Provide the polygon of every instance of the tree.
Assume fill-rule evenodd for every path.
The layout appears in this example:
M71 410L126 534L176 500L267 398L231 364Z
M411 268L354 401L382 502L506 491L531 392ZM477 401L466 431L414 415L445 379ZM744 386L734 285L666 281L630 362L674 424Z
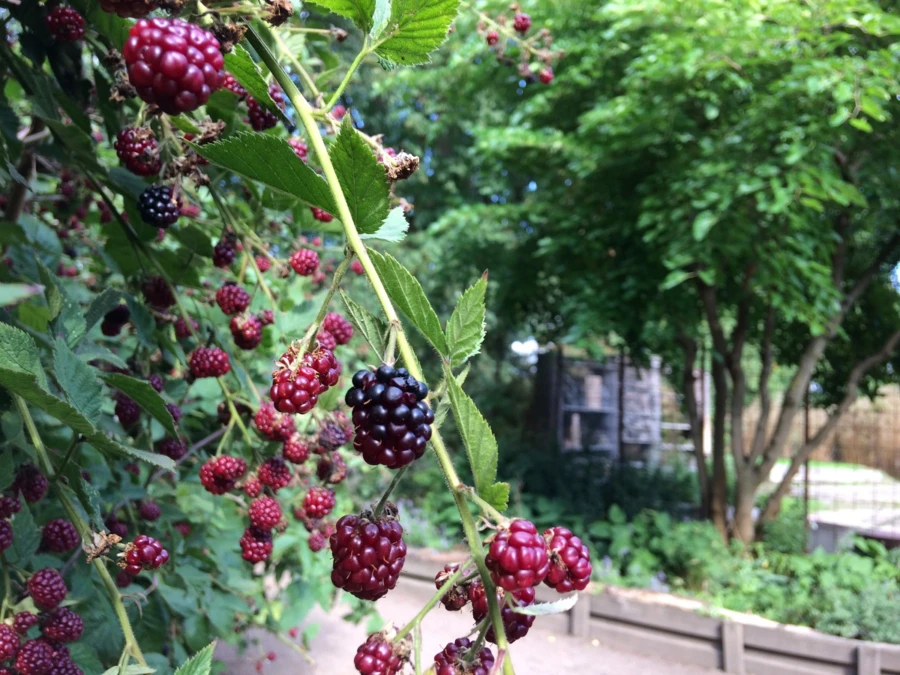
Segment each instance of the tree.
M899 23L889 4L860 0L797 4L789 1L667 3L624 0L589 9L577 3L543 7L565 53L550 87L527 82L494 61L474 30L454 56L426 74L406 74L419 89L415 99L396 87L380 91L382 108L400 111L407 135L431 153L435 177L414 196L425 213L453 205L428 232L441 237L444 274L461 261L491 262L491 274L512 298L499 306L500 321L554 340L617 335L634 353L661 352L678 367L688 415L697 422L694 377L700 343L711 341L714 396L712 467L708 472L698 436L694 436L697 473L705 511L722 533L749 542L755 535L752 511L757 493L778 458L790 454L790 470L766 501L756 527L774 517L801 463L831 430L861 390L873 396L879 383L893 380L897 371L890 362L900 338L900 310L889 276L900 258L896 162L900 130L892 110ZM816 402L830 408L828 423L803 447L787 448L788 432L812 380L824 389ZM741 433L747 404L757 396L762 416L747 442ZM726 457L730 455L737 478L733 517L729 519L725 487ZM775 368L789 373L783 399L770 392ZM479 76L462 75L456 65L463 60L481 61ZM462 160L478 157L480 171L461 171ZM750 382L753 362L761 364Z

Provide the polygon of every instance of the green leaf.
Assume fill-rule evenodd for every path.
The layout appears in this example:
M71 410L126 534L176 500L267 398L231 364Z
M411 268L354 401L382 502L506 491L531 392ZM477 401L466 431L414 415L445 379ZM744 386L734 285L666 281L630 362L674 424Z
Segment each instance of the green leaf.
M666 277L660 285L660 290L663 291L674 288L693 276L692 273L684 270L672 270Z
M516 606L511 609L517 613L533 616L543 616L564 613L573 608L578 601L578 593L573 593L557 601L546 603L538 603L523 607Z
M173 237L177 240L184 246L198 255L208 258L213 257L213 246L209 236L198 227L192 224L186 226L175 228L170 231Z
M259 182L273 189L334 214L337 209L327 183L311 168L295 155L289 144L284 140L271 135L248 132L242 132L222 141L201 146L192 144L193 148L206 159L245 178Z
M0 307L7 307L15 304L24 299L40 294L44 291L44 287L38 284L5 283L0 285Z
M478 353L485 336L485 300L487 285L487 276L486 274L461 296L447 325L446 335L452 367L459 366Z
M379 164L372 150L353 127L350 115L346 115L337 138L329 151L339 181L343 189L356 229L362 234L373 234L379 230L389 214L390 186L383 165Z
M376 8L376 4L375 0L313 0L312 4L330 12L349 19L363 32L367 32L373 27L373 15Z
M53 356L54 371L56 379L70 404L82 415L94 425L99 423L102 398L102 388L98 380L99 371L79 359L72 351L63 339L58 337L54 345Z
M409 224L404 214L402 207L396 207L391 210L382 224L373 234L361 234L361 239L378 239L394 243L397 243L405 239L409 228Z
M64 473L69 487L77 498L88 517L93 527L102 527L103 523L102 506L102 499L97 489L90 483L85 480L81 472L81 468L74 462L69 462L65 468Z
M370 256L392 300L407 316L417 328L441 354L448 355L447 344L437 314L430 304L420 284L406 268L389 254L370 251Z
M430 59L429 54L436 49L446 40L450 25L457 15L459 8L460 0L393 0L390 18L383 36L375 51L382 58L393 63L403 65L414 65L428 63Z
M55 276L46 266L42 261L36 258L37 265L41 282L45 288L45 295L50 311L50 318L51 320L57 317L62 309L63 301L63 297L57 285Z
M14 467L12 453L8 451L0 454L0 491L5 490L11 485L14 480ZM21 419L16 417L19 423L19 428L16 437L21 433ZM5 425L3 431L7 439L11 438L7 433Z
M855 128L866 133L871 133L873 129L870 123L866 120L862 118L854 118L849 120L849 124Z
M148 382L118 373L103 373L102 378L108 384L131 398L164 426L168 434L177 439L178 433L171 414L165 406L165 401L153 388Z
M370 30L370 36L375 39L383 32L390 18L391 6L391 0L375 0L375 8L372 17L372 26Z
M14 516L12 524L13 530L13 545L6 551L6 555L13 564L24 565L37 552L41 539L41 529L36 525L28 505L23 503L20 511Z
M499 508L505 508L505 504L499 505L493 501L504 497L502 488L497 488L494 484L497 472L498 454L497 442L488 424L472 400L460 387L449 368L445 365L444 372L448 388L447 390L458 429L465 445L478 494L485 500ZM508 498L508 493L504 496Z
M340 292L341 298L347 310L350 320L356 329L367 341L379 356L384 354L386 349L386 337L389 326L385 320L373 314L350 298L342 289Z
M96 673L102 671L102 665L95 649L87 644L83 641L67 644L72 660L86 673Z
M241 45L237 44L231 52L225 55L225 68L251 96L266 109L274 113L290 124L289 120L282 109L271 98L268 85L263 77L259 68L250 55Z
M434 428L440 429L443 424L450 409L450 399L448 395L441 396L441 398L434 412L435 417ZM463 387L466 379L470 371L471 364L467 364L465 368L460 373L455 376L456 381L459 386ZM446 386L442 381L438 388L439 391Z
M695 241L701 241L706 238L708 233L718 220L718 216L710 211L703 211L697 215L693 223L693 237Z
M209 675L211 670L213 653L215 646L215 642L213 642L176 670L175 675Z
M104 361L119 368L128 369L128 363L117 354L116 354L104 346L93 343L87 343L80 346L78 350L77 355L80 359L86 362L97 360Z
M0 323L0 368L6 369L20 373L30 374L34 376L38 384L43 388L47 389L47 379L40 362L40 357L36 346L32 338L24 332L7 324Z
M506 510L508 506L510 489L509 483L503 482L499 482L493 484L482 491L481 495L483 499L502 512Z

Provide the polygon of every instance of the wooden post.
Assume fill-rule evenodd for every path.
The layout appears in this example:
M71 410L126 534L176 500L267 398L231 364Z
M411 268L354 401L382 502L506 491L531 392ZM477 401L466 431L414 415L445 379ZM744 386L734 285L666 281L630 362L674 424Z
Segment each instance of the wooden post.
M725 672L740 675L745 675L744 650L743 624L739 622L728 620L722 621L722 640L723 662Z
M881 675L881 666L880 651L877 644L866 642L861 642L857 648L857 675Z

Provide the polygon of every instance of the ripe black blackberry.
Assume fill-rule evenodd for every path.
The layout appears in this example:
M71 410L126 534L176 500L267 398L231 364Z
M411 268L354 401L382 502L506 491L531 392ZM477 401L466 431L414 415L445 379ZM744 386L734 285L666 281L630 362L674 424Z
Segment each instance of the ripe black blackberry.
M153 308L161 311L169 308L176 304L176 300L174 296L171 288L163 278L158 276L150 276L142 284L141 289L147 304Z
M132 427L139 421L141 413L140 407L133 399L118 391L115 398L116 402L114 411L122 426L127 429Z
M161 161L159 153L158 143L152 131L146 128L133 128L129 127L121 130L118 135L114 147L120 161L127 170L139 176L154 176L158 174L161 168Z
M130 309L126 304L121 304L106 313L101 324L101 330L104 335L109 336L113 336L118 335L123 327L130 319Z
M18 471L12 488L19 491L26 502L30 504L38 502L44 497L48 490L49 484L46 478L37 467L32 464L25 464L20 467Z
M157 374L152 374L148 376L148 382L157 393L161 392L164 387L164 381L161 375Z
M147 188L143 191L138 200L138 207L143 221L151 226L165 229L177 222L181 209L181 199L174 194L171 187L163 185L155 185Z
M157 453L164 455L175 461L181 459L187 452L187 446L185 440L176 438L167 437L157 443L155 449Z
M236 255L236 242L234 234L227 232L214 247L213 263L217 268L228 268L233 262Z
M405 562L407 548L403 540L403 529L396 517L396 508L389 503L383 514L377 517L371 514L355 515L346 515L337 522L335 533L330 536L330 545L334 558L333 570L331 577L333 584L360 599L373 601L382 597L395 586Z
M434 414L424 400L428 393L428 387L411 376L405 368L396 369L388 365L382 365L377 371L361 370L354 375L352 381L354 386L346 393L345 403L353 408L352 419L355 429L354 448L361 453L367 463L373 465L381 464L389 468L396 469L407 465L424 454L427 442L431 437Z

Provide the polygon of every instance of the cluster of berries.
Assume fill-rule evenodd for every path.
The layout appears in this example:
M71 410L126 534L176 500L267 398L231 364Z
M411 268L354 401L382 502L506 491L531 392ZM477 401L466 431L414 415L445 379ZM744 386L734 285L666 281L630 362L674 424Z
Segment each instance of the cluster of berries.
M319 344L313 351L304 353L301 343L296 343L280 358L272 377L272 384L269 395L276 410L282 413L301 414L309 412L316 404L320 395L338 383L342 368L332 351Z
M49 484L46 478L34 465L28 464L20 466L8 492L0 496L0 554L12 545L14 540L14 532L10 519L21 510L20 495L28 503L35 503L41 500L47 492ZM49 533L52 537L53 527Z
M247 121L255 131L263 131L275 127L278 122L278 116L266 108L245 90L230 73L225 73L224 87L242 101L246 102L248 113ZM283 92L277 84L271 83L268 88L269 96L280 109L285 110L285 102Z
M553 64L564 55L562 51L553 49L553 36L546 27L533 32L531 15L519 11L518 6L514 4L510 7L515 13L511 20L507 15L501 14L490 21L490 27L483 22L478 24L478 30L487 44L496 54L498 61L509 66L515 65L514 60L507 55L507 47L516 45L519 49L518 71L521 78L529 82L537 80L544 84L549 84L554 80ZM533 66L531 58L537 60ZM512 32L506 27L511 24Z

